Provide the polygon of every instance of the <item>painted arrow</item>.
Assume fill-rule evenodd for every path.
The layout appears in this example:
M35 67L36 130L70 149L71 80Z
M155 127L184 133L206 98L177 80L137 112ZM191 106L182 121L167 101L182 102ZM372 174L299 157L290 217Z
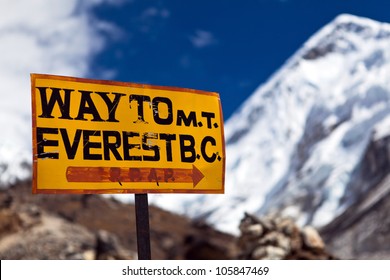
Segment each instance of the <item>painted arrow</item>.
M139 168L117 167L90 167L68 166L66 173L67 182L80 182L99 183L116 182L122 185L122 183L132 183L136 182L140 183L151 182L155 182L158 187L160 183L193 183L194 189L198 183L204 178L204 174L194 165L192 165L192 169L176 168Z

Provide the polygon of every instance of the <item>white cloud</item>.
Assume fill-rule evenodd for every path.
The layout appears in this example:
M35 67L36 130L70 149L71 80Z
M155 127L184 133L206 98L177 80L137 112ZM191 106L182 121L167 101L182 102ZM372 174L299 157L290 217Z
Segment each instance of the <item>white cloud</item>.
M197 48L202 48L213 45L217 43L217 41L215 37L211 32L203 30L196 30L194 35L190 36L189 37L190 40L193 46Z
M29 73L34 72L66 75L83 76L88 73L90 61L94 55L103 49L106 38L103 33L111 32L116 29L110 24L95 19L89 12L93 5L102 4L104 0L85 1L81 0L65 0L61 1L39 0L2 0L0 4L0 10L4 12L0 18L0 77L1 81L0 85L1 107L11 108L25 112L25 108L29 107L29 100L25 100L29 91ZM8 93L12 92L12 99ZM113 0L105 0L111 2Z
M1 16L0 20L0 159L0 163L5 160L1 152L6 148L28 153L31 158L30 148L31 144L31 122L30 73L44 73L84 77L89 73L91 61L96 54L102 51L108 39L114 38L118 31L116 27L109 23L101 21L93 16L91 10L95 6L103 4L121 4L124 0L63 0L59 1L47 0L1 0L0 5Z
M152 7L147 7L141 14L141 19L146 20L152 18L159 17L163 18L167 18L170 16L170 12L168 9L164 8Z
M165 20L169 19L169 18L171 14L169 10L163 7L159 7L151 6L142 11L137 19L137 24L139 24L138 30L143 33L155 33L155 31L161 27Z

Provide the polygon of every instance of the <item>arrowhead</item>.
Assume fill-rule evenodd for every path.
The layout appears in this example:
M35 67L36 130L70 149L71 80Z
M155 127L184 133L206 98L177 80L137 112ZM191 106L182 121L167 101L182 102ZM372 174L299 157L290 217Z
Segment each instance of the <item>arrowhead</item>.
M194 189L198 183L204 178L204 174L197 168L195 167L197 166L193 165L192 173L193 185Z

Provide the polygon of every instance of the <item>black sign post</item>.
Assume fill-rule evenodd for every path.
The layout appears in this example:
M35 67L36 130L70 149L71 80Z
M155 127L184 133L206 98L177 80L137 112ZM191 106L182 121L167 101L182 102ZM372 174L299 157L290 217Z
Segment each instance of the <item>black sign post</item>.
M148 198L147 194L135 194L135 201L136 223L137 240L138 260L151 260L150 237L149 219L148 202Z

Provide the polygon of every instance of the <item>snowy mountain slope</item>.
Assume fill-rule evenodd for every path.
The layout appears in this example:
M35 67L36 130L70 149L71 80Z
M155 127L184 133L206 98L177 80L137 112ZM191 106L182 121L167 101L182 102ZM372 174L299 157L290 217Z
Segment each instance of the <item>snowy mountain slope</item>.
M226 194L222 196L203 196L172 199L168 204L163 197L151 198L154 203L172 210L184 212L192 216L204 216L222 230L233 232L237 231L237 224L244 211L259 213L281 211L285 214L294 217L302 224L309 223L320 227L331 221L356 200L356 195L347 192L352 189L353 177L375 130L381 130L385 135L388 128L386 118L390 113L390 25L349 15L341 15L332 22L323 28L307 41L299 51L273 76L263 86L262 84L225 125L225 130L227 149Z
M256 91L236 115L231 118L226 126L227 151L228 157L227 171L229 188L235 188L234 196L244 199L243 208L250 207L249 211L264 212L283 209L283 212L296 218L302 223L309 223L319 226L325 225L356 200L353 195L341 203L353 172L359 163L375 127L390 114L390 84L389 80L390 68L390 25L348 15L341 15L311 38L286 64L278 73Z

